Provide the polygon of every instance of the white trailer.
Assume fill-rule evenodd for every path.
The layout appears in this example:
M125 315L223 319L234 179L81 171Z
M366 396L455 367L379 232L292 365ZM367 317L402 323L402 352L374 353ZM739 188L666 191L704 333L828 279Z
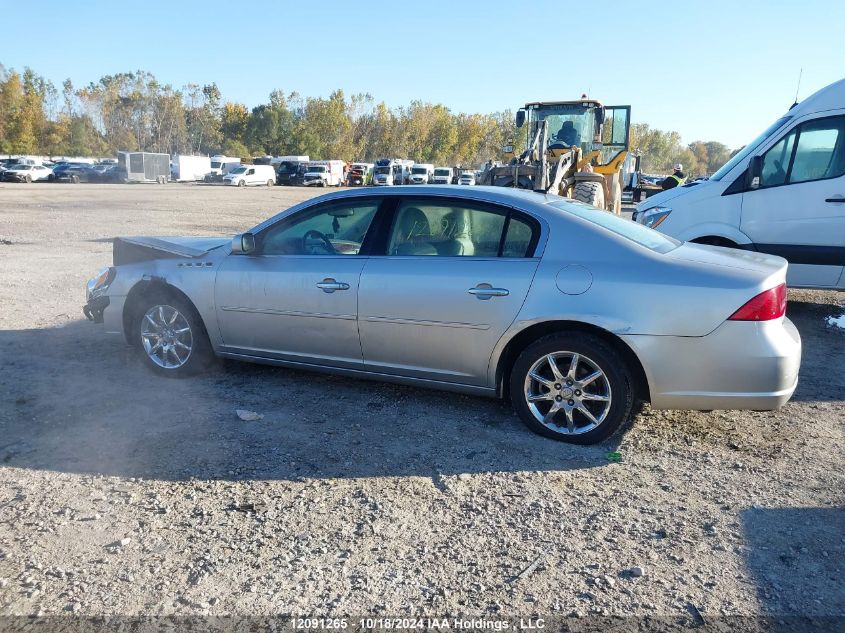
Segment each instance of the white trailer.
M178 182L185 182L200 181L204 180L207 175L211 173L211 159L206 156L178 155L173 158L171 166L171 179Z
M162 184L168 182L170 175L170 155L163 153L137 152L118 152L119 167L126 171L126 182L156 182Z
M221 177L229 173L241 165L241 158L229 157L222 155L215 155L210 158L211 166L210 174L213 176Z

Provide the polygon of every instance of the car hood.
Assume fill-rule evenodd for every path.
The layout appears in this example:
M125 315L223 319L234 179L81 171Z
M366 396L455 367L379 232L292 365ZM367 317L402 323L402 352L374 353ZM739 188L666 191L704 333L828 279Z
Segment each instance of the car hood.
M670 201L681 196L696 192L696 193L704 191L721 183L718 181L705 180L694 183L690 183L679 187L675 187L650 196L644 201L637 205L637 211L643 211L658 206L664 206Z
M201 257L210 251L231 243L231 238L227 237L120 237L114 239L113 248L114 266L158 259L166 259L182 257L187 258L196 258Z

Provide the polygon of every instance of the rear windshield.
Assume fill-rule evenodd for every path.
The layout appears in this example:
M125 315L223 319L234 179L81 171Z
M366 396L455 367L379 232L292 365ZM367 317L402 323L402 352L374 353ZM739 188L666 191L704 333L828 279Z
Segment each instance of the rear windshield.
M659 253L666 253L680 246L681 242L662 233L611 213L580 202L569 200L555 200L548 204L553 207L580 217L647 248Z

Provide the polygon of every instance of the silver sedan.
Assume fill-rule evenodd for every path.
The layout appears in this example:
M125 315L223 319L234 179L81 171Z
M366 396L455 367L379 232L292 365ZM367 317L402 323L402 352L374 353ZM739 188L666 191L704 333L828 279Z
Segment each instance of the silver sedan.
M774 409L788 401L797 384L801 346L796 328L786 317L785 260L764 254L681 242L637 224L571 200L506 188L413 186L338 192L304 202L233 238L116 238L113 264L88 283L86 315L136 346L150 367L163 375L182 376L202 370L217 356L511 399L518 415L534 431L556 439L586 444L607 438L629 419L640 401L659 409Z

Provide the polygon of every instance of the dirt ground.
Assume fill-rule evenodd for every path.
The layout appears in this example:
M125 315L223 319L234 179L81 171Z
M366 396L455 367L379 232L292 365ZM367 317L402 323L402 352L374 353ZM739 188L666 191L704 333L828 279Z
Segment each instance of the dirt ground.
M530 614L672 616L696 623L734 615L845 616L845 440L845 293L792 291L788 311L803 336L804 355L798 390L790 403L778 412L643 412L624 433L597 447L572 447L531 435L504 402L233 362L188 381L153 376L125 345L81 317L85 281L111 260L110 238L119 235L223 235L245 230L267 216L317 192L282 187L245 189L197 185L6 185L0 195L0 615L272 614L353 615L461 614L494 616ZM240 407L264 414L262 421L242 423L234 413ZM622 462L607 461L608 451L621 452Z

